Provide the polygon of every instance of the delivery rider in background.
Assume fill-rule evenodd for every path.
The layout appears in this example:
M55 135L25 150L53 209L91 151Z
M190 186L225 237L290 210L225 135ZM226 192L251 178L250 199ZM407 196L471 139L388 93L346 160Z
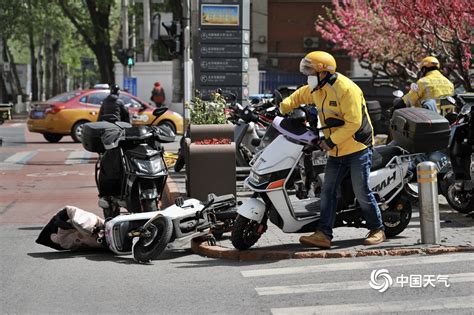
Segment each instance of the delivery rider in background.
M410 91L402 97L403 103L400 107L408 106L409 107L425 107L433 110L437 109L438 112L444 116L455 109L453 104L443 104L439 99L446 96L452 96L454 93L454 84L439 71L440 65L438 59L432 56L427 56L420 63L420 79L414 84L412 84Z

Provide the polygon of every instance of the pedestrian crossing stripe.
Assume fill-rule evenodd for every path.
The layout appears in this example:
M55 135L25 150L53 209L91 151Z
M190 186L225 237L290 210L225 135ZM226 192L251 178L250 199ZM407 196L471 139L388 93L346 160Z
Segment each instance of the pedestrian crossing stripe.
M292 294L312 293L319 292L339 291L348 290L363 290L365 289L372 290L367 279L362 281L349 281L339 282L323 283L299 285L280 286L264 287L257 287L256 290L258 295L265 296L271 295ZM451 274L447 275L449 279L449 283L455 283L474 282L474 273L460 273L456 274ZM389 289L402 287L399 283L393 283Z
M421 259L418 257L394 259L385 259L369 261L355 261L312 266L290 267L267 269L251 270L241 271L242 277L257 277L279 275L298 274L302 274L337 271L347 270L370 269L386 268L393 266L418 265L441 263L446 263L464 261L474 261L474 254L470 253L462 253L439 256L428 256Z
M296 314L300 315L313 314L349 314L359 313L364 314L386 312L403 312L407 311L411 312L428 311L434 311L454 309L474 309L474 295L470 295L468 296L459 296L442 298L428 299L420 299L397 301L392 301L386 302L380 301L368 303L341 304L298 307L278 308L272 308L271 313L275 315L292 315Z

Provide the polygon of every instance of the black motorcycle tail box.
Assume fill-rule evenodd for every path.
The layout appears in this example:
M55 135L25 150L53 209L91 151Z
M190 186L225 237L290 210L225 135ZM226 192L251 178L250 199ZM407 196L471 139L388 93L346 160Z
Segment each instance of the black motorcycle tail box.
M106 152L102 142L101 138L103 134L106 130L115 129L119 129L119 126L109 122L103 121L99 121L101 122L96 122L86 123L83 128L82 143L84 149L90 152L101 153Z
M448 148L450 133L450 128L448 120L434 111L421 108L403 108L394 111L390 124L392 136L399 146L412 153L418 153L431 152Z

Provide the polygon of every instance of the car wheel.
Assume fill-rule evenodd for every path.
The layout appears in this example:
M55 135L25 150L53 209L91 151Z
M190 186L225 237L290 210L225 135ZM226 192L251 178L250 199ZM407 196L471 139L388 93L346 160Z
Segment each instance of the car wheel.
M53 143L57 143L61 140L63 136L59 134L45 133L44 132L43 136L48 142Z
M82 136L84 124L88 122L86 121L78 121L73 127L71 131L71 136L74 141L74 142L78 143L82 142Z
M160 121L162 122L158 123L158 126L166 126L172 130L175 135L176 133L176 127L173 122L169 121L170 120L166 120L164 121Z

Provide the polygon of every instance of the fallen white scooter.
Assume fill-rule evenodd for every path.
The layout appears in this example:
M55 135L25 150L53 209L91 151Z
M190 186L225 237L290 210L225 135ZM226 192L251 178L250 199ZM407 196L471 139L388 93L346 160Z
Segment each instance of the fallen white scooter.
M206 236L211 245L215 245L215 239L210 231L218 235L230 229L236 216L236 201L233 195L217 196L210 194L207 202L203 203L196 199L189 199L185 200L181 197L177 198L174 205L170 206L163 210L151 212L121 215L105 222L105 244L115 253L119 255L125 255L133 253L134 259L139 262L147 262L158 258L168 246L173 247L180 246L194 238Z
M299 199L294 195L295 183L301 180L299 163L303 163L303 157L304 149L309 146L315 146L321 138L319 134L322 128L317 129L317 121L302 107L306 117L312 127L307 127L303 119L297 119L277 117L273 120L273 125L281 134L254 159L249 177L245 180L244 185L255 192L253 197L244 202L237 210L238 214L232 232L231 240L235 248L242 250L247 249L254 245L266 230L268 219L286 233L297 233L314 232L317 227L320 217L320 198ZM401 148L384 146L376 149L379 160L374 159L369 180L369 184L377 200L382 213L382 217L386 235L390 237L401 233L407 226L411 218L412 209L409 198L405 197L404 186L412 176L409 167L414 157ZM335 226L346 226L363 227L365 223L353 191L349 175L343 180L338 198L338 206ZM344 121L336 119L327 119L325 128L334 128L342 125Z

